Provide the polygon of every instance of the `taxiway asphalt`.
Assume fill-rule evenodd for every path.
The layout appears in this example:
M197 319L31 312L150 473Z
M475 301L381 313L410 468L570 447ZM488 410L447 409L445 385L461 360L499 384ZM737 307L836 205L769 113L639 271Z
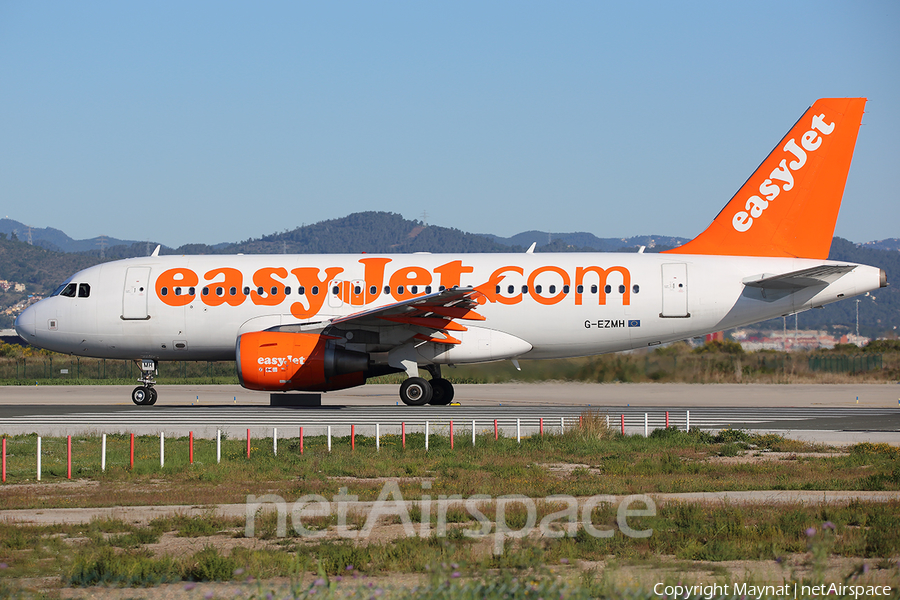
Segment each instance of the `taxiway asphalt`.
M494 420L506 436L539 434L542 421L545 431L559 431L560 426L573 426L587 410L609 418L612 427L619 428L624 414L626 433L644 433L645 414L648 430L665 426L666 410L671 425L703 429L737 428L758 431L772 431L797 439L840 445L866 441L900 444L900 386L893 384L837 385L619 384L543 383L456 385L456 398L461 406L435 407L408 407L397 402L397 385L372 385L324 394L321 408L269 407L269 395L229 385L209 386L158 386L160 402L150 408L132 405L129 386L9 386L0 388L0 434L37 433L44 436L91 433L120 433L186 435L190 430L198 437L214 437L218 429L232 436L244 435L249 428L253 436L272 436L275 427L279 437L295 437L303 426L305 435L323 435L330 425L334 436L348 436L351 424L358 435L374 435L376 423L381 434L398 433L404 424L408 432L423 431L427 425L433 434L446 435L453 420L456 433L493 431Z

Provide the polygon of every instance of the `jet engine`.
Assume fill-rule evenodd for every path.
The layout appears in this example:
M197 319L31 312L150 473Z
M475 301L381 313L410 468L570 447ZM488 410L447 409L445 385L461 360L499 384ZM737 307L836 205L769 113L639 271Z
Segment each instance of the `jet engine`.
M245 388L262 391L287 391L291 390L318 391L337 390L364 384L366 377L381 373L373 373L367 353L347 350L336 345L335 338L318 334L286 332L259 331L242 334L237 340L236 361L240 383Z

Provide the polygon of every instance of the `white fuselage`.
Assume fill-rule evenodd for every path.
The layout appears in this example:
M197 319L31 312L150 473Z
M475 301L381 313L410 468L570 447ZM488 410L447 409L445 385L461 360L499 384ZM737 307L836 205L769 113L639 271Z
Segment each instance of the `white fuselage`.
M860 265L830 284L773 294L743 285L750 278L792 272L834 262L805 259L621 253L540 253L536 254L269 255L160 256L122 260L91 267L75 274L69 282L90 285L87 297L56 295L30 306L15 323L20 335L32 344L55 351L92 357L170 360L233 360L238 335L285 325L322 322L453 286L474 287L487 292L487 302L477 308L484 321L466 323L468 330L457 335L462 343L452 347L429 343L418 349L421 362L450 363L479 362L504 358L556 358L581 356L650 346L743 325L812 308L880 287L880 269ZM364 352L378 348L357 343ZM347 339L347 349L355 349L353 339Z

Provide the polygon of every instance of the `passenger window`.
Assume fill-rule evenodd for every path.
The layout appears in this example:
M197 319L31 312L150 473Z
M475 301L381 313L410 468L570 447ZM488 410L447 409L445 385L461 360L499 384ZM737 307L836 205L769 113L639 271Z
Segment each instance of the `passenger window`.
M277 296L278 294L278 290L277 286L272 286L270 289L271 295L273 296Z
M508 294L513 294L515 290L515 286L511 285L509 285L508 288Z
M542 286L540 285L536 285L535 288L535 293L540 294L542 293Z
M576 289L577 293L581 294L584 290L584 286L582 285L578 285Z
M390 288L389 286L385 286L384 289L384 293L385 295L389 295L390 293Z
M549 288L549 292L550 294L554 294L556 290L556 286L554 285L550 285Z
M243 295L248 296L250 295L250 288L248 287L244 287L243 290Z
M202 296L207 296L209 293L209 288L207 287L203 287L201 291Z
M318 286L313 286L311 289L312 295L317 295L319 294L319 290Z
M500 294L501 290L500 286L498 285L497 284L495 291L496 294Z
M261 286L260 285L257 289L257 294L261 296L264 294L264 288Z
M78 298L88 298L90 295L90 288L89 284L80 284L78 290Z
M426 286L425 291L426 294L431 294L432 292L432 287L430 286Z
M298 294L301 295L305 295L305 288L302 286L301 285L298 289Z
M168 294L168 288L164 286L164 287L161 288L160 292L162 296L167 296Z
M369 290L370 295L375 295L377 292L377 287L375 286L371 286Z
M224 288L222 287L218 287L217 286L216 291L217 296L224 296Z
M174 290L176 296L180 296L181 294L181 288L179 287L175 287Z
M441 292L445 290L446 289L445 286L440 286L439 288L439 292L440 290Z
M397 294L399 295L403 295L404 293L404 287L402 286L398 286L397 289Z
M357 295L361 294L362 288L358 285L354 287L354 294Z
M606 285L604 289L605 293L609 294L610 292L611 294L612 289L610 285Z
M618 288L619 293L625 293L626 289L627 288L623 285L620 285Z
M65 288L60 294L61 296L70 297L76 297L77 283L69 283Z
M523 294L527 294L528 292L528 287L527 285L523 285L521 289Z
M564 285L563 288L563 293L568 294L570 290L570 286L568 285Z
M291 294L291 287L287 286L284 291L284 292L286 296Z
M410 286L410 293L415 294L419 293L418 292L418 286L414 285L412 286Z
M231 296L235 296L237 292L237 288L233 286L229 288L229 293Z
M195 289L194 287L190 287L188 291L188 295L193 296L195 295Z
M598 286L596 285L592 285L591 288L591 292L592 294L596 294L598 290Z
M640 290L640 286L636 284L634 285L633 286L633 293L637 294Z

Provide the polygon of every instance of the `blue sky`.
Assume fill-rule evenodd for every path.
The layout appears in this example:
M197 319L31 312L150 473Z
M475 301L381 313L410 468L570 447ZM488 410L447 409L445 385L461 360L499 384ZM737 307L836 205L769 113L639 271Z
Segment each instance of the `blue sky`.
M508 2L399 3L95 2L44 3L0 1L0 213L35 227L57 227L77 238L105 235L166 243L237 241L363 210L385 210L468 231L510 235L526 230L587 231L602 237L654 234L694 236L711 220L800 115L817 97L866 96L869 100L835 234L858 242L900 236L900 4L893 2L536 3Z

